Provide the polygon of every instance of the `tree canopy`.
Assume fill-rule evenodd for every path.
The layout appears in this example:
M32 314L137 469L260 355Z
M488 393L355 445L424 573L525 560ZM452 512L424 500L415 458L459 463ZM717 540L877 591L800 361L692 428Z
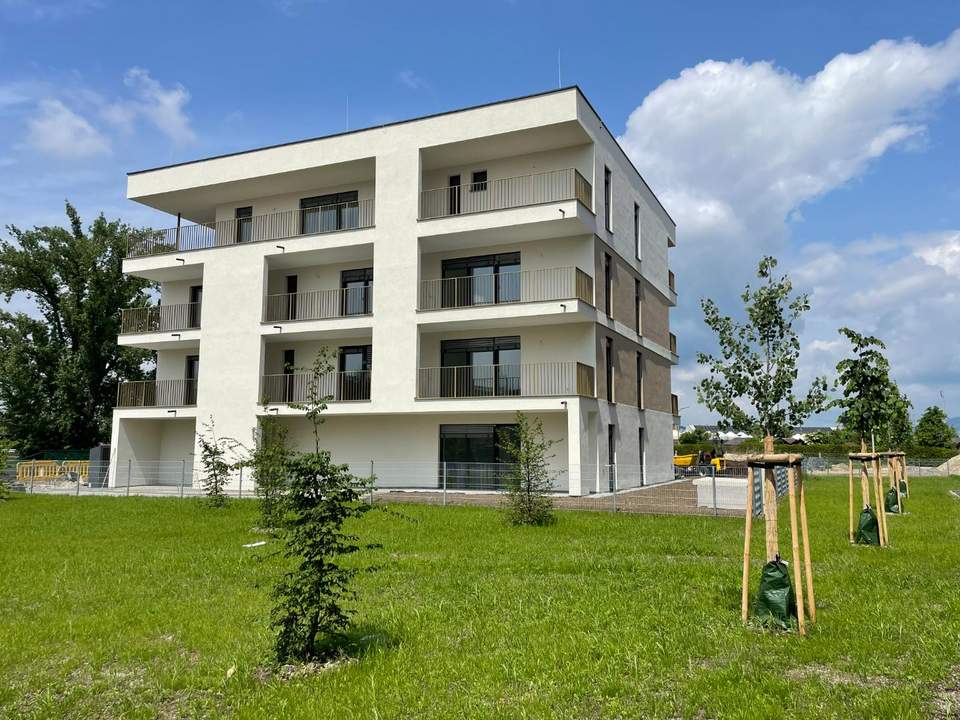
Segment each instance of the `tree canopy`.
M134 229L119 221L107 221L102 213L85 232L78 213L68 202L65 208L70 227L44 226L26 230L8 225L9 240L0 241L0 292L7 301L18 295L35 305L36 313L0 311L0 431L24 453L50 448L87 448L108 439L117 380L144 377L142 365L152 357L149 351L117 346L121 309L149 304L149 281L122 274L122 262L129 240L142 238L146 231Z
M706 323L717 335L720 354L697 353L698 362L708 370L709 376L696 385L698 402L721 416L720 426L748 432L758 437L783 437L810 416L828 407L826 378L816 377L804 396L800 397L794 392L800 346L795 326L810 305L806 294L793 295L793 286L788 276L775 277L776 258L768 256L761 259L756 273L761 282L755 290L748 285L741 296L747 320L742 323L722 314L712 298L700 301Z
M946 414L940 407L935 405L927 408L917 423L914 435L915 443L920 446L931 447L950 447L956 442L957 436L956 432L948 423Z

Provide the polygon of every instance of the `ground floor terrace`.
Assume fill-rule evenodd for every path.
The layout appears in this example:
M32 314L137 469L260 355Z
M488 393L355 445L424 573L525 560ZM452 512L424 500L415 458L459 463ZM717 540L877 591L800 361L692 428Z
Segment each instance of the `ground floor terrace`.
M515 409L481 412L445 412L438 409L434 412L387 414L332 412L321 426L321 444L337 462L344 463L358 476L373 477L377 491L440 492L498 492L506 488L513 465L502 445L516 425ZM529 417L542 423L544 438L551 443L546 454L551 482L557 494L580 496L622 491L673 481L671 415L600 402L574 399L552 403L556 408L526 412ZM108 486L114 488L152 486L193 488L200 484L202 471L198 462L197 433L209 433L209 420L197 414L185 416L153 411L149 418L121 411L115 414ZM268 412L286 427L289 446L303 451L314 447L313 427L301 413L287 408L273 408L252 417L248 435L230 438L243 448L231 453L231 459L238 459L256 443L256 425ZM239 491L243 484L252 492L255 479L247 468L245 479L238 469L231 479L230 488Z

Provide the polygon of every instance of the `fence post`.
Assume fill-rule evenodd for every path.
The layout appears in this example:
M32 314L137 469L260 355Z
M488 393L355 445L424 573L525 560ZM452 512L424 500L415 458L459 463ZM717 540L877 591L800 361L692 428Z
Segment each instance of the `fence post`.
M241 465L239 469L239 474L238 495L238 499L242 499L242 493L243 471L243 466Z
M30 474L30 493L33 494L34 492L34 484L36 473L36 461L31 459Z
M80 490L81 478L78 470L77 474L76 479L77 488L76 486L76 496L80 496Z
M371 506L374 502L374 460L370 459L370 501Z
M715 516L718 515L717 498L716 475L716 466L711 463L711 475L712 495L712 499L714 514Z
M443 461L442 466L442 505L446 507L447 501L447 461Z
M130 490L131 479L132 469L132 459L128 459L128 471L126 487L126 496L129 496Z
M617 469L615 464L610 464L610 471L612 475L613 484L612 495L612 507L614 512L618 511L617 510L617 491L618 487Z
M185 471L185 461L183 458L181 461L181 474L179 488L179 496L182 500L184 493Z

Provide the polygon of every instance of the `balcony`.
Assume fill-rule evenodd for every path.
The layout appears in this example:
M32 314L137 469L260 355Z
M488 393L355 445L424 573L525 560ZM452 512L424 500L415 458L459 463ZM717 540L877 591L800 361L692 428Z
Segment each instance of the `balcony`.
M678 352L677 347L677 338L675 334L669 332L669 348L671 356L675 363L679 360Z
M515 397L594 396L594 368L579 362L559 362L554 363L483 365L420 368L418 372L417 399L449 399Z
M370 401L370 370L354 370L327 373L320 376L318 391L320 395L327 397L329 402ZM313 373L287 373L281 374L264 375L261 379L261 399L269 404L290 404L304 403L309 399L311 382L315 379Z
M118 388L116 408L142 408L187 407L196 405L197 393L197 380L181 378L177 379L151 380L147 381L124 381L119 383Z
M293 293L269 294L264 299L263 322L283 322L299 320L316 320L372 315L372 305L373 285L360 287Z
M675 275L673 271L668 271L668 287L672 292L676 293L675 279Z
M426 280L420 283L419 309L424 311L516 303L526 303L559 300L580 300L592 306L593 300L593 280L586 272L574 267L566 267L450 278Z
M374 223L374 199L364 199L359 201L292 210L243 218L229 219L206 224L191 224L163 230L152 231L144 237L131 241L128 246L128 257L140 257L221 247L251 242L270 241L373 227Z
M132 334L196 329L200 329L201 303L182 303L176 304L124 309L121 314L120 334Z
M679 400L677 394L671 394L671 407L672 413L674 420L674 427L679 429L680 425L681 416L680 415Z
M562 170L476 182L421 191L419 220L424 220L528 206L560 201L576 200L590 210L592 206L592 186L576 169L569 168Z

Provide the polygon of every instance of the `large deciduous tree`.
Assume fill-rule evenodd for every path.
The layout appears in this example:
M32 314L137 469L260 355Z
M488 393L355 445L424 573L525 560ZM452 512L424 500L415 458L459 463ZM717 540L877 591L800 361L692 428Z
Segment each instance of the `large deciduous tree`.
M76 209L66 203L69 228L46 226L25 230L8 225L9 239L0 241L0 292L7 301L18 295L35 305L36 313L0 311L0 430L24 453L49 448L87 448L108 439L117 381L122 378L136 379L144 376L143 364L152 356L149 351L118 346L119 316L122 308L148 305L150 282L122 274L122 261L129 241L141 240L146 232L100 215L85 232Z
M952 447L956 442L957 436L956 432L949 424L945 413L939 406L931 406L925 410L918 422L915 431L914 438L917 445L927 447Z
M754 290L748 285L742 295L747 321L739 322L722 314L713 299L703 299L701 305L706 323L717 335L720 354L697 353L698 362L708 370L709 376L696 385L698 401L709 409L719 414L721 427L748 432L758 437L783 437L810 416L828 407L826 378L816 377L804 396L800 397L794 391L800 347L795 325L810 306L808 296L804 294L794 295L792 284L788 276L775 277L776 258L768 256L761 259L756 273L761 282Z

